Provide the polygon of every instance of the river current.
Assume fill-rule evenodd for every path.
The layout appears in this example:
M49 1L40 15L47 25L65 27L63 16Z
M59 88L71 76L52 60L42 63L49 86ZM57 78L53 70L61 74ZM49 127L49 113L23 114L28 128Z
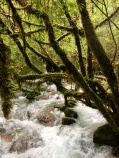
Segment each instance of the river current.
M105 119L102 116L97 110L87 107L80 102L78 102L75 108L78 114L78 118L75 124L68 126L61 124L61 120L64 114L57 109L52 110L51 112L55 117L56 121L55 121L53 126L45 126L39 123L37 119L38 113L42 113L43 109L51 105L57 105L63 104L64 100L62 95L57 93L52 94L48 91L44 99L41 99L30 102L24 96L20 96L16 99L12 100L14 105L9 120L4 119L1 111L0 114L0 158L115 158L111 154L111 147L107 146L102 146L93 143L93 134L96 129L100 126L106 123ZM54 86L49 87L55 90Z

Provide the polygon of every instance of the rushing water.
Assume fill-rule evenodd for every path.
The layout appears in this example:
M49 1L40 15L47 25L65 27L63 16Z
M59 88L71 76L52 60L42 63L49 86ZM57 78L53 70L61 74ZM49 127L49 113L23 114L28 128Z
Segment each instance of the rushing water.
M39 123L36 116L40 112L42 113L43 108L50 105L55 105L62 104L64 101L62 95L57 94L51 95L49 93L47 94L48 98L47 99L29 102L25 97L21 96L17 99L14 100L14 106L12 110L10 119L6 120L4 119L1 112L0 123L0 136L1 134L0 141L0 158L114 158L111 154L111 148L108 146L100 146L93 143L93 133L98 127L102 125L106 122L98 111L90 108L83 105L79 102L75 108L77 111L79 116L75 124L68 126L61 125L60 121L64 114L55 108L52 112L55 116L58 123L55 123L53 127L47 126L47 127ZM29 111L30 117L27 116ZM58 100L57 98L58 95Z

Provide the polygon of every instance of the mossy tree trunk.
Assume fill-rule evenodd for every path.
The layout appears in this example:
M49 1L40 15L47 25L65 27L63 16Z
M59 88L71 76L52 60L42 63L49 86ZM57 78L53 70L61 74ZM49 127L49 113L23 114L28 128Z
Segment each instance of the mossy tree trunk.
M55 51L60 57L66 68L66 72L68 73L72 80L74 80L75 83L80 84L83 89L88 96L89 97L94 101L97 106L98 109L103 115L107 120L111 126L112 126L114 130L119 131L118 125L117 124L112 116L111 117L106 107L105 108L105 104L102 99L98 96L96 94L89 86L85 79L82 76L77 69L68 58L66 54L62 48L61 50L61 48L56 40L53 27L51 23L47 14L43 12L40 16L43 18L46 28L46 29L48 33L50 44Z
M12 106L11 99L12 95L11 86L11 75L13 74L10 74L10 53L11 53L9 48L3 43L2 39L0 39L0 93L2 101L2 108L5 118L8 118L10 111L10 110Z
M77 3L79 7L79 11L81 15L83 27L84 27L85 34L90 47L96 58L99 63L104 74L107 79L107 81L110 87L113 97L114 105L117 111L118 114L119 112L119 99L118 84L116 76L114 73L114 71L113 67L102 46L96 35L91 21L87 10L86 8L86 4L85 0L77 0Z

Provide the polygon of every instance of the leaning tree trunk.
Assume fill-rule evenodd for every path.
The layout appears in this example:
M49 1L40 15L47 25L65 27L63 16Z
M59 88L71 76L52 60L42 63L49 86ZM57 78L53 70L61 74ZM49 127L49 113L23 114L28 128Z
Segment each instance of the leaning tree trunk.
M86 4L85 0L77 0L77 3L79 7L79 11L81 15L82 19L82 22L84 29L87 40L95 56L98 61L105 76L112 92L113 97L114 105L117 111L118 114L119 112L119 101L118 84L117 79L115 73L114 75L114 70L112 65L105 52L105 51L102 46L96 35L92 24L87 10L86 8Z
M107 109L104 104L103 100L97 96L94 92L89 86L85 80L76 68L68 58L66 54L62 48L61 50L61 48L56 40L53 27L51 23L47 14L43 12L42 13L40 16L43 18L46 28L46 29L48 33L50 44L55 51L60 57L66 68L67 73L68 73L72 80L74 80L75 83L80 84L83 89L87 95L92 99L90 100L93 100L97 106L98 109L103 115L107 120L111 126L112 126L115 131L119 131L119 130L118 126L113 117L111 117Z

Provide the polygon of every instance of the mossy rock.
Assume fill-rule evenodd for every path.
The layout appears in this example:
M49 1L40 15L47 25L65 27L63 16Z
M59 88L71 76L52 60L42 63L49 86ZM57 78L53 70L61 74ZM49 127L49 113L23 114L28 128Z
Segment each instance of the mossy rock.
M78 118L77 112L76 112L71 108L66 108L64 111L65 116L67 117Z
M31 100L35 99L35 96L30 93L29 92L26 96L27 99Z
M60 111L64 112L64 111L67 107L66 106L62 106L61 108L60 106Z
M65 125L70 125L76 122L73 118L68 117L64 117L62 120L62 124Z
M37 96L41 93L39 92L29 92L27 93L26 94L26 98L30 100L34 100L36 96Z
M114 146L118 146L119 144L119 135L114 131L112 129L109 125L110 124L105 124L107 125L104 125L98 128L94 133L93 138L93 142L96 143L104 145Z

